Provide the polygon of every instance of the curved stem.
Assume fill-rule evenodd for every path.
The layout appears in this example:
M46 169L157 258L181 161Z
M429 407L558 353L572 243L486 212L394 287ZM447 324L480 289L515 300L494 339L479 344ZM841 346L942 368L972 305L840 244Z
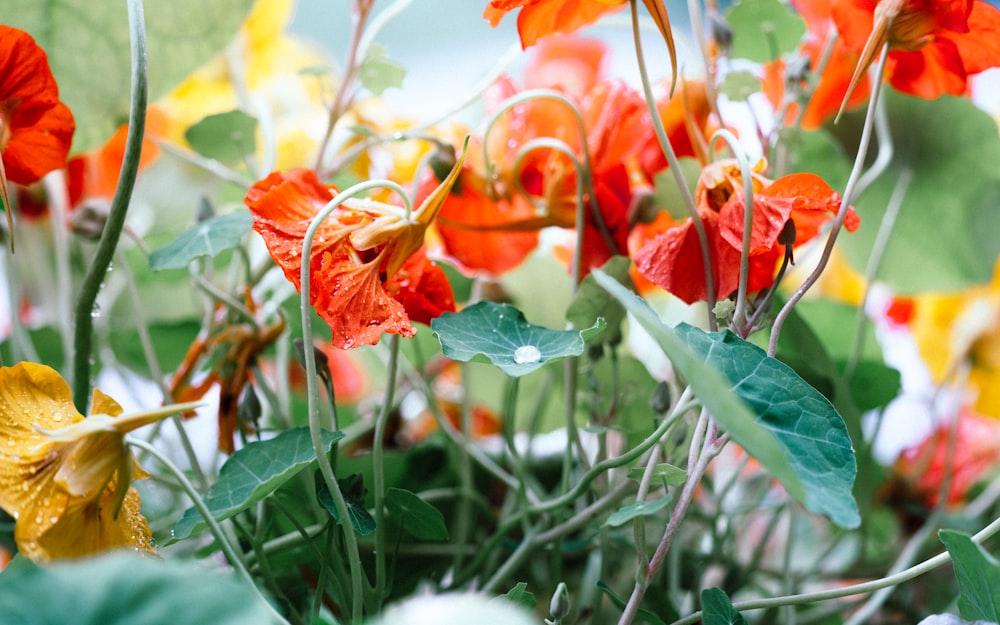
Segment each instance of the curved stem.
M89 269L84 279L75 312L73 387L73 399L79 412L85 415L90 393L92 334L93 324L92 311L121 235L138 171L145 125L147 101L147 77L146 40L143 5L142 0L127 0L130 35L132 88L128 131L120 175L106 223Z
M723 140L730 149L740 168L744 195L744 220L739 279L736 306L733 319L733 325L742 333L747 321L747 294L750 269L750 249L753 226L753 181L748 156L733 133L727 129L723 128L716 131L712 136L709 142L709 154L714 153L714 145L717 140Z
M320 398L317 383L317 367L313 350L312 309L310 293L311 279L311 251L316 234L327 217L346 200L363 191L373 188L388 188L398 193L409 208L409 201L403 188L399 184L384 181L366 181L352 186L335 196L314 218L304 236L300 280L301 316L306 372L308 416L311 437L321 475L330 493L342 525L351 574L352 588L352 623L360 622L363 610L365 572L362 566L356 538L350 519L345 499L334 474L330 460L324 450L319 413Z
M711 312L715 304L715 284L711 254L707 234L698 212L695 202L681 169L680 164L660 117L649 79L642 49L637 4L636 0L631 0L634 46L646 103L650 113L655 134L669 165L689 216L694 226L698 239L705 273L706 301L709 312L709 328L714 331L717 327L714 316Z
M804 282L792 295L779 312L773 324L767 352L772 358L777 350L778 341L783 324L796 304L820 277L828 262L838 235L846 218L854 192L862 171L870 142L874 119L882 84L882 80L888 52L888 43L883 48L877 66L869 104L855 161L845 189L837 215L833 221L827 241L817 266Z
M255 592L269 609L276 620L284 625L288 625L288 621L276 611L263 595L251 577L242 559L193 485L183 471L152 445L142 440L131 438L126 438L127 444L142 450L159 461L178 482L190 499L203 518L210 531L238 576L242 578Z

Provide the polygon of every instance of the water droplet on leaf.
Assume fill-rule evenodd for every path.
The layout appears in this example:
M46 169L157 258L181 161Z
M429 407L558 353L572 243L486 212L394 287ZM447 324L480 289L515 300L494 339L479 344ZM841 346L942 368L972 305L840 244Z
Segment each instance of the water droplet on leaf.
M538 348L532 345L524 345L516 349L514 353L514 362L518 364L524 364L538 362L541 358L542 354Z

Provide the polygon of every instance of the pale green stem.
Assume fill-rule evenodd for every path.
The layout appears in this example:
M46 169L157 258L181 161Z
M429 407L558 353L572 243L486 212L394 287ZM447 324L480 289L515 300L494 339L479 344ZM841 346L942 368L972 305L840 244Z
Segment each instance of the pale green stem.
M892 232L914 172L908 168L904 168L901 172L886 207L865 271L865 292L861 303L857 311L854 333L854 340L850 356L844 372L844 379L848 381L853 377L864 346L865 337L864 328L867 322L866 310L872 286L879 269Z
M360 623L363 611L365 573L362 567L356 537L350 519L345 499L334 474L329 458L326 454L322 437L319 410L320 401L315 356L313 351L312 310L310 293L312 262L312 248L315 236L325 220L345 201L361 192L374 188L388 188L398 193L406 204L407 212L411 209L404 189L398 184L384 180L363 182L352 186L338 194L319 211L304 235L300 279L300 306L306 370L308 416L311 436L321 475L330 493L342 525L345 545L350 566L352 586L352 623Z
M876 68L868 110L865 119L857 155L843 195L838 213L832 222L827 241L817 266L804 282L792 295L779 312L772 327L767 354L772 357L776 352L782 326L796 304L816 282L824 270L832 253L835 242L847 216L857 183L862 171L870 142L872 130L888 52L888 43L883 48Z
M916 565L892 575L877 580L815 592L779 597L742 601L733 604L737 610L750 610L774 608L789 605L801 605L874 592L881 589L899 585L922 575L950 561L949 553L945 551ZM997 518L982 530L971 537L973 542L980 544L1000 531L1000 518ZM702 619L700 610L675 622L671 625L692 625Z
M716 131L712 136L709 142L709 154L713 153L716 141L723 140L730 149L740 168L743 186L744 200L744 218L739 280L737 298L733 321L733 326L744 336L747 323L747 294L750 269L750 249L753 230L753 205L754 199L752 174L748 156L733 133L723 128Z
M185 149L163 140L152 138L153 143L165 152L184 162L199 168L222 181L229 182L243 189L248 189L255 183L251 179L227 167L218 161L204 157L190 150Z
M152 445L139 439L127 438L126 441L128 445L138 448L158 460L177 481L192 501L194 506L198 510L216 541L234 570L247 584L256 593L278 623L288 625L287 620L277 612L267 599L263 596L248 571L241 557L226 535L210 510L198 492L182 470Z
M384 505L385 491L384 442L386 427L393 410L394 398L396 387L398 363L400 344L398 335L391 335L389 346L389 357L386 374L386 388L382 406L376 419L373 445L372 443L374 517L376 526L375 539L375 556L376 578L374 592L377 610L381 608L381 604L387 594L385 515Z
M678 159L660 117L646 67L641 42L637 4L636 0L631 0L634 46L646 103L650 113L655 134L662 150L667 159L670 170L674 178L688 214L691 219L699 241L705 273L706 299L708 310L708 323L711 330L715 330L717 326L712 310L715 304L715 286L712 261L708 238L693 197L684 176Z
M56 282L56 304L58 308L56 316L60 329L60 337L64 353L64 369L68 370L72 362L73 342L72 312L73 308L72 295L73 291L70 255L70 242L67 229L68 225L69 202L66 179L64 172L57 170L45 176L43 182L49 201L50 218Z
M79 412L86 414L90 391L93 322L92 311L123 229L138 171L146 118L147 89L146 39L143 0L128 0L127 7L130 35L131 65L131 102L127 135L121 170L108 217L89 269L82 284L75 312L74 363L72 382L74 402Z

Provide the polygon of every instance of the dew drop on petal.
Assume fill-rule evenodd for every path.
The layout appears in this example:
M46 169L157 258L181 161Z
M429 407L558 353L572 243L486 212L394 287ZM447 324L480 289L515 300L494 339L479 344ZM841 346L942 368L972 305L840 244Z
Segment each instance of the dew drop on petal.
M541 358L541 353L539 349L532 345L523 345L515 350L513 358L515 363L520 364L524 364L538 362Z

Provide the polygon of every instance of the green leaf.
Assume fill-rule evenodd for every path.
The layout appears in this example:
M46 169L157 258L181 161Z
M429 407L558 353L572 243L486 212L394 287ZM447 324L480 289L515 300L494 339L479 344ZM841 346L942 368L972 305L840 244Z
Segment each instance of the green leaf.
M130 38L125 4L120 2L94 2L90 0L6 0L3 7L4 23L29 32L47 52L50 65L60 88L60 96L72 110L76 121L73 151L79 152L100 146L128 119L131 81ZM193 71L207 62L230 42L253 4L253 0L172 0L168 2L147 2L145 8L146 35L149 63L148 88L151 103L163 97Z
M482 301L457 313L447 313L433 320L431 326L441 343L444 355L454 360L466 361L487 359L508 375L518 377L536 370L548 361L583 354L584 340L603 328L603 321L586 330L554 330L528 323L519 309L511 305Z
M376 528L375 520L364 505L363 497L363 479L361 474L354 474L346 478L338 481L342 489L348 514L353 529L361 536L369 536ZM319 502L331 515L338 524L342 523L329 489L324 482L320 481L317 491L317 498ZM357 483L362 492L356 495L351 494L352 483Z
M651 501L641 501L628 504L618 509L614 513L610 514L604 525L612 527L619 527L627 523L640 516L650 516L655 514L661 510L672 500L672 496L668 493L667 495Z
M205 501L215 520L223 520L231 517L263 499L317 459L308 428L303 427L286 431L272 439L250 443L233 454L221 468L218 479L210 489ZM173 530L173 539L179 541L206 527L204 521L196 508L192 507L186 511ZM333 443L344 436L341 432L323 431L322 436L325 450L329 451Z
M665 207L671 217L680 220L689 217L686 207L686 201L677 184L674 173L668 170L664 170L654 176L654 197L655 205ZM693 195L698 180L701 174L702 168L698 160L694 158L685 157L679 159L680 170L684 179L687 183L688 189Z
M719 88L720 93L726 95L731 101L738 102L745 102L749 97L755 93L760 92L762 88L761 79L750 71L741 70L727 73L722 83Z
M938 535L945 545L953 563L960 590L958 605L961 617L970 621L1000 622L1000 565L995 558L964 534L951 530L941 530Z
M789 4L778 0L742 0L728 9L725 13L726 22L733 30L733 43L731 53L732 58L741 58L760 63L766 63L777 59L783 54L795 51L806 32L805 23Z
M605 342L615 344L621 341L621 324L625 317L625 309L603 289L588 275L580 284L567 310L566 317L576 328L591 328L603 318L606 325L606 331L599 334ZM606 262L602 270L621 282L630 284L629 271L631 259L617 255Z
M121 551L98 557L57 563L41 567L19 556L0 575L0 611L4 622L25 625L46 625L66 623L77 625L173 625L177 623L211 623L215 625L269 625L274 622L269 610L247 584L232 574L210 571L203 564L177 559L161 560Z
M598 589L607 595L614 606L620 610L624 610L626 606L626 602L616 595L612 589L607 584L602 581L598 581L597 584ZM653 612L644 608L639 608L637 614L640 620L655 625L666 625L666 621L662 619Z
M837 239L854 268L864 268L872 253L878 227L891 197L904 171L910 178L897 220L885 250L877 277L897 292L954 291L990 280L1000 249L1000 209L1000 169L994 165L1000 161L1000 140L994 119L965 98L947 96L932 100L904 96L889 90L885 94L895 153L888 168L854 204L863 223L857 231Z
M505 594L500 596L529 610L534 610L537 603L534 594L527 590L527 582L519 582Z
M702 613L702 625L747 625L746 618L735 609L726 593L718 588L703 589L701 593Z
M799 436L791 430L805 413L796 413L791 423L781 423L775 416L785 417L785 405L777 405L778 414L769 414L775 406L765 403L753 393L753 384L773 386L774 380L762 375L736 380L738 387L745 383L742 390L762 413L755 414L731 389L731 382L717 370L705 363L705 355L698 355L671 329L665 325L647 303L606 274L596 269L593 273L598 283L618 299L657 343L719 425L740 445L774 475L791 495L813 512L825 514L843 527L855 527L861 522L850 488L855 472L854 456L842 422L824 397L803 382L786 366L766 357L762 350L744 342L739 347L729 346L720 348L712 359L711 349L706 354L713 360L722 360L730 371L746 375L737 363L727 363L735 348L740 358L749 357L768 370L783 382L793 383L798 392L812 391L803 399L805 405L820 416L806 420L813 428L828 419L831 430L818 432L822 440ZM703 332L701 339L689 332L687 338L702 348L713 348L717 342ZM796 453L811 453L815 450L832 456L796 457ZM792 408L801 396L793 396ZM812 483L818 477L820 481L818 487ZM825 442L832 435L832 442Z
M401 527L414 537L421 540L447 540L448 533L442 513L432 505L424 501L411 491L397 488L389 488L386 492L385 503L389 514L398 521Z
M654 483L661 483L668 487L681 485L685 482L687 474L685 470L668 463L660 463L655 466L653 470L652 479ZM636 481L640 481L645 471L645 466L636 466L629 470L627 477Z
M254 117L238 110L209 115L186 130L185 138L194 150L205 157L229 164L242 162L255 153L257 121Z
M736 395L749 406L759 424L765 428L784 449L797 479L806 489L803 503L811 511L824 514L844 527L855 527L861 522L852 491L857 469L853 447L844 422L829 400L799 377L792 368L769 356L764 351L730 332L708 333L683 323L674 330L685 343L725 376ZM750 454L754 456L754 449L745 447Z
M362 85L376 96L380 96L387 89L401 87L405 76L405 68L389 59L385 48L377 44L371 44L368 49L366 56L358 72L358 77Z
M172 242L153 251L148 258L151 270L175 269L186 268L193 259L202 256L213 257L225 250L238 246L242 238L252 228L252 217L247 210L238 210L230 214L214 217L201 222L184 232Z

